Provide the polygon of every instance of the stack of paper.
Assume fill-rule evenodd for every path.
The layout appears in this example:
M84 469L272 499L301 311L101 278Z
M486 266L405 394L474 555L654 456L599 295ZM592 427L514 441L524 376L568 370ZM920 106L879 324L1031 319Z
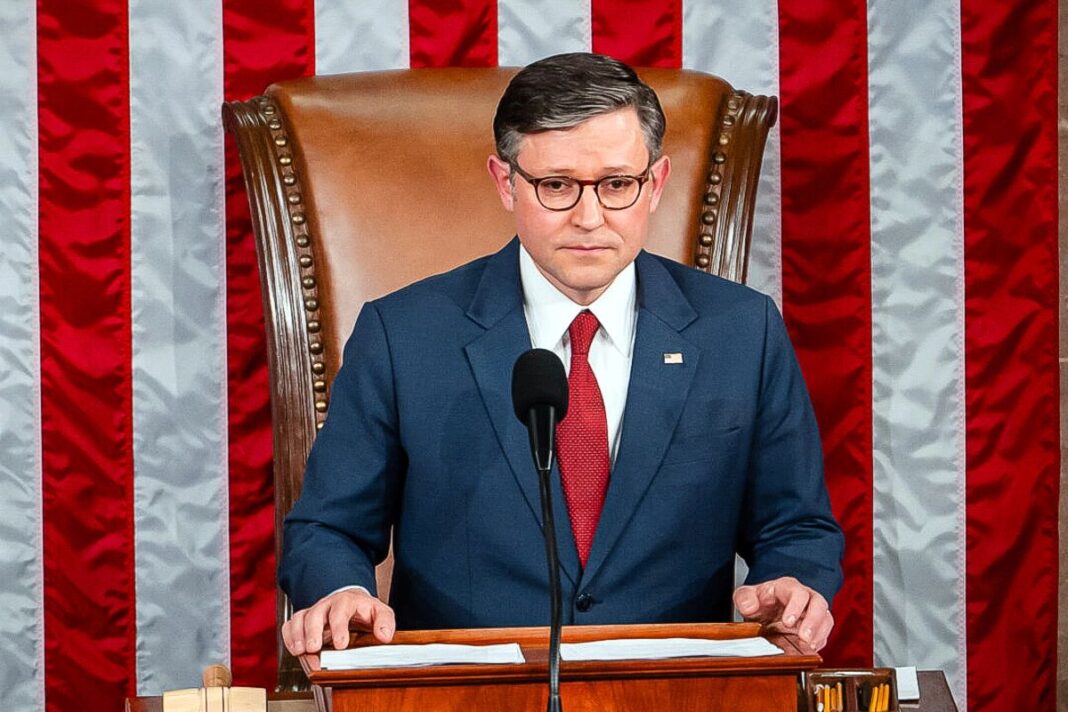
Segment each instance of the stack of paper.
M332 650L322 651L320 658L323 670L459 664L518 664L526 662L517 643L495 645L426 644L422 645L382 645L336 651Z
M642 639L617 639L574 644L561 644L561 659L568 661L641 659L659 659L681 657L754 657L783 654L783 650L761 637L718 640L686 638Z
M919 700L920 695L919 693L918 678L915 666L895 668L896 672L897 690L898 702L905 701Z

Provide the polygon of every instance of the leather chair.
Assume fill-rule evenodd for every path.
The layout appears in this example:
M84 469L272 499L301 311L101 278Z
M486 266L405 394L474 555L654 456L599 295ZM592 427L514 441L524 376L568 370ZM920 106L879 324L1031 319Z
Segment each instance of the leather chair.
M327 415L331 381L339 367L343 347L362 303L423 277L446 270L499 248L513 235L511 216L501 208L484 166L493 149L492 118L498 100L515 69L456 69L375 72L307 78L271 85L262 97L223 105L224 125L236 138L250 202L263 288L272 394L277 549L281 544L281 522L299 494L305 462L317 431ZM671 157L674 172L651 224L649 250L744 283L757 182L767 135L776 120L777 99L738 91L717 77L690 71L651 69L639 73L657 91L668 119L663 151ZM287 690L307 686L302 671L279 644L279 687ZM292 612L288 598L278 591L278 627ZM379 568L380 591L387 592L391 561Z

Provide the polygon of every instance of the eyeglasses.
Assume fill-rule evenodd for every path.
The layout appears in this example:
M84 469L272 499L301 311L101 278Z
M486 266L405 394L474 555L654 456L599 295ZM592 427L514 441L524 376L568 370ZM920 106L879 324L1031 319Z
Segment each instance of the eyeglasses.
M545 208L551 211L565 211L571 209L577 205L586 186L593 186L595 194L602 207L608 210L622 210L633 206L638 200L643 185L650 177L651 164L639 175L611 175L595 180L582 180L566 176L549 176L536 178L528 174L515 163L510 163L511 167L517 174L534 187L538 201Z

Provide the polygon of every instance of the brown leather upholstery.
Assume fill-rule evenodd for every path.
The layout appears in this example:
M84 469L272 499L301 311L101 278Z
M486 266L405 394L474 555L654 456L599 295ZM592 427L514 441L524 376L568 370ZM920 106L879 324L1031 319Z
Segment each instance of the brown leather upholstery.
M330 384L356 315L365 301L500 248L513 234L512 218L499 204L484 164L493 149L491 116L514 69L427 69L315 77L272 85L263 97L224 105L224 122L237 140L250 200L264 290L272 384L277 530L299 492L305 459L328 406ZM721 79L688 70L641 70L642 77L657 91L668 118L664 147L674 170L651 226L650 251L744 282L757 180L766 137L776 118L776 99L737 92ZM279 683L286 687L298 685L302 675L289 659L283 659ZM288 602L279 592L279 625L289 616Z

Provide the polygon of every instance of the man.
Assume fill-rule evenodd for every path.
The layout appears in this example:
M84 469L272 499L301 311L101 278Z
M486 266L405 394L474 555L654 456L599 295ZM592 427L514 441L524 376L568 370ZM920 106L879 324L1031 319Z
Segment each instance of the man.
M549 606L536 477L523 428L511 411L509 374L517 357L532 346L553 349L568 365L572 406L558 430L560 469L553 482L561 556L565 624L728 620L736 551L750 563L749 583L734 590L733 601L743 616L794 632L818 650L834 625L827 604L840 585L843 537L831 514L822 474L822 457L812 409L781 320L771 300L751 290L643 252L650 222L671 172L670 159L660 154L665 120L655 95L627 66L603 56L570 53L535 62L516 75L500 101L494 124L497 152L486 164L502 204L515 218L517 237L499 252L364 305L333 388L330 414L309 458L302 496L287 519L279 581L299 609L282 631L292 653L317 652L328 629L335 647L344 647L351 621L388 643L397 625L407 628L545 625ZM396 551L390 606L374 597L374 565L386 556L392 528Z

